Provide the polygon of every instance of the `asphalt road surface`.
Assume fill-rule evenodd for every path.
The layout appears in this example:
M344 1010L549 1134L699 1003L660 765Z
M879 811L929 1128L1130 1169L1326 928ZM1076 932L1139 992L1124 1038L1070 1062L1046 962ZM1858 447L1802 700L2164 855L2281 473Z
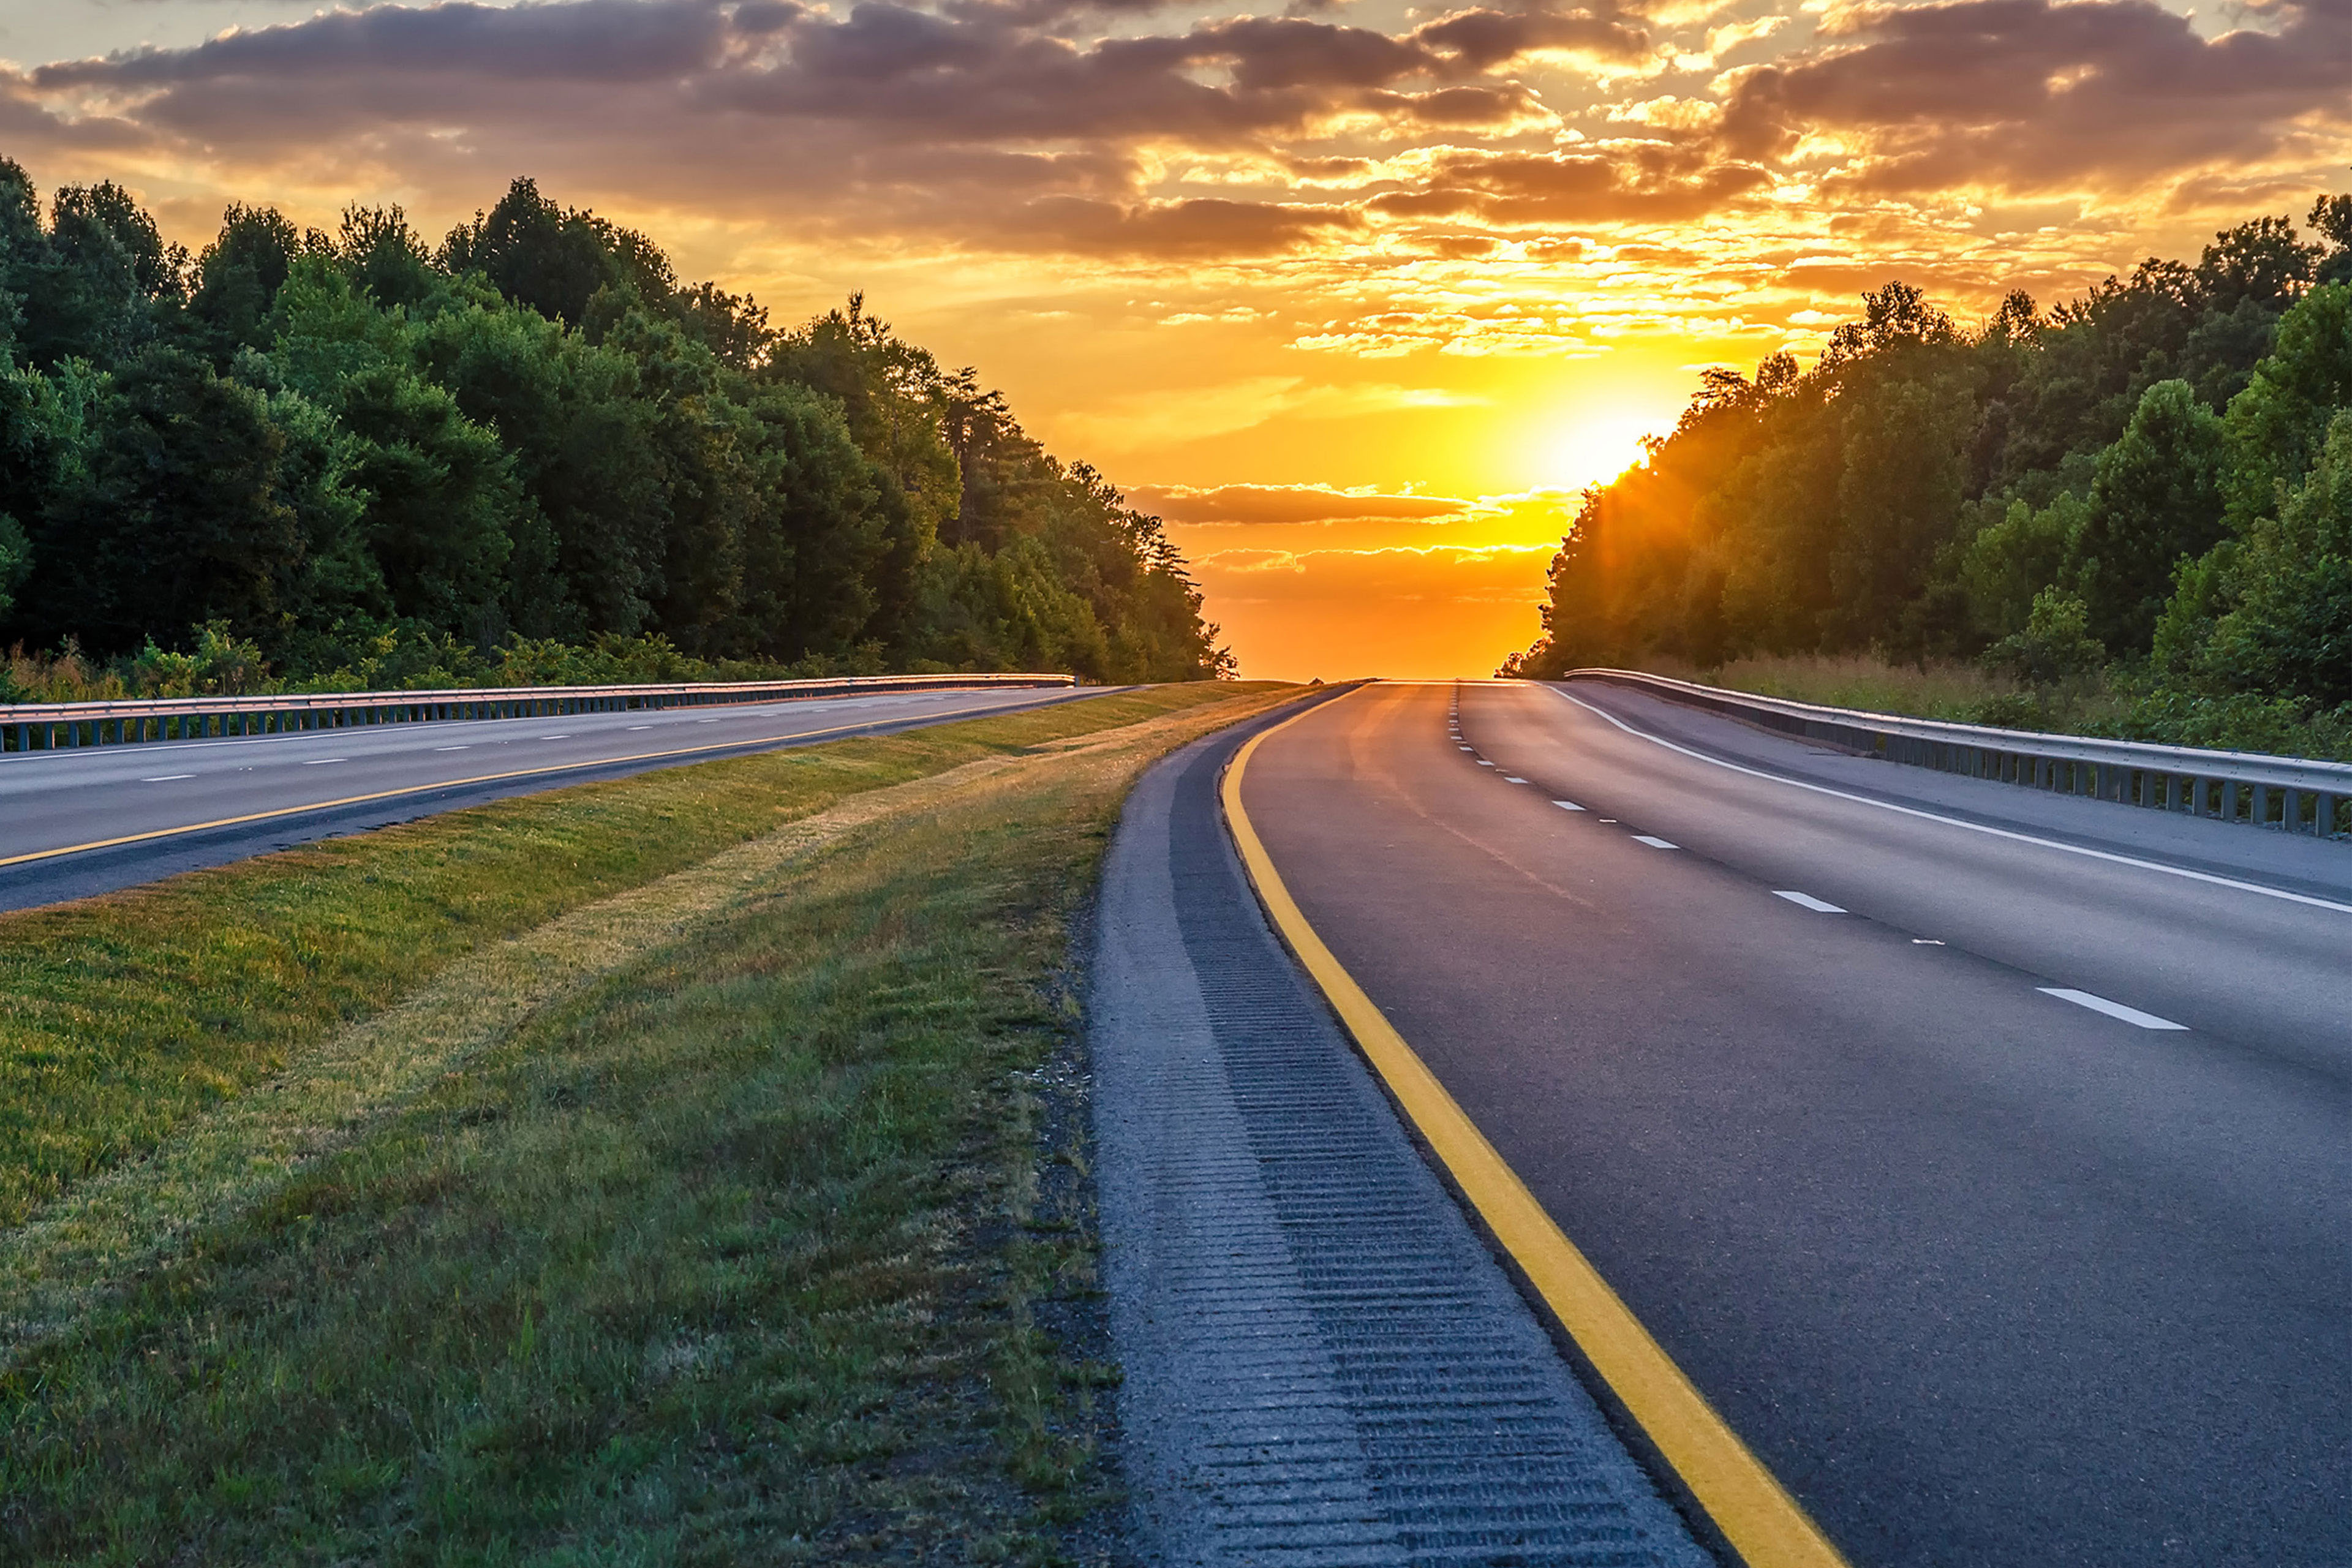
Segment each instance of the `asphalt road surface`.
M0 754L0 910L94 894L325 837L352 833L506 796L746 752L921 728L934 723L1103 695L1103 689L1019 688L902 693L540 718L396 724L285 734Z
M2352 880L2346 847L1844 757L1605 687L1375 685L1325 705L1264 742L1242 786L1252 821L1307 919L1574 1240L1725 1417L1857 1565L2352 1563Z

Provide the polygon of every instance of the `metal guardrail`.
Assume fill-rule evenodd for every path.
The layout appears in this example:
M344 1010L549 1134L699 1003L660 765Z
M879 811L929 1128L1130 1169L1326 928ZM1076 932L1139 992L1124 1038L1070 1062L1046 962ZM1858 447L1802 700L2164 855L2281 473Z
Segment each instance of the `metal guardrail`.
M334 729L386 723L526 717L843 696L867 692L1076 685L1076 678L1066 673L893 676L732 683L695 683L227 696L51 704L0 704L0 751L17 752Z
M2340 804L2352 796L2352 764L2001 729L1860 711L1737 692L1639 672L1598 668L1570 671L1564 679L1599 681L1635 688L1676 702L1884 760L2154 808L2327 837L2339 831Z

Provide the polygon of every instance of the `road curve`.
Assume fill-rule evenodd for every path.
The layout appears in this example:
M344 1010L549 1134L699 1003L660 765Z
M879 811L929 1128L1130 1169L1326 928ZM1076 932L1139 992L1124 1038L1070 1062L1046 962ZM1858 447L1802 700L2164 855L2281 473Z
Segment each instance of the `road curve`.
M507 796L734 754L905 730L1105 694L1103 689L1025 688L891 693L711 707L373 726L279 734L0 754L0 910L20 909L110 890L189 869Z
M1480 682L1457 689L1382 684L1329 703L1265 740L1241 784L1251 822L1307 919L1576 1244L1749 1447L1857 1565L2346 1563L2352 1552L2352 850L1828 753L1627 693Z

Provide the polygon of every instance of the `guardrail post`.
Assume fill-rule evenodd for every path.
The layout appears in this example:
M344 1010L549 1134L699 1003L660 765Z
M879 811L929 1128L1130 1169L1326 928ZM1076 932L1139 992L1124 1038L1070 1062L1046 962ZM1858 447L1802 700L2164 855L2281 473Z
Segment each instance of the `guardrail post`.
M2252 825L2258 827L2266 827L2269 824L2270 788L2266 784L2255 783L2252 787L2250 819Z
M2322 793L2316 795L2314 828L2315 836L2322 837L2333 837L2335 834L2335 813L2336 797L2331 794Z

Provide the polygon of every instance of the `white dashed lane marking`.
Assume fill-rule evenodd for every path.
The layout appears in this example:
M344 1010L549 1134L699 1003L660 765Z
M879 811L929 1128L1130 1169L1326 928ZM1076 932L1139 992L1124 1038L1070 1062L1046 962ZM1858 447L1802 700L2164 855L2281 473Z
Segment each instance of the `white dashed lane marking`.
M1634 841L1656 849L1670 850L1679 848L1674 843L1654 836L1638 834L1633 836Z
M1843 914L1847 911L1843 908L1797 890L1775 890L1775 896L1816 912Z
M347 760L342 758L327 758L306 761L300 764L305 766L326 765L341 763Z
M1516 776L1504 775L1504 781L1511 784L1523 785L1528 783L1527 779Z
M194 773L179 773L181 774L163 775L142 778L141 782L155 783L160 782L173 782L194 777Z
M1580 805L1568 801L1555 799L1551 804L1561 809L1571 812L1582 812L1586 809Z
M2036 987L2042 993L2147 1030L2170 1031L2185 1031L2187 1026L2116 1002L2076 989L2055 987Z

